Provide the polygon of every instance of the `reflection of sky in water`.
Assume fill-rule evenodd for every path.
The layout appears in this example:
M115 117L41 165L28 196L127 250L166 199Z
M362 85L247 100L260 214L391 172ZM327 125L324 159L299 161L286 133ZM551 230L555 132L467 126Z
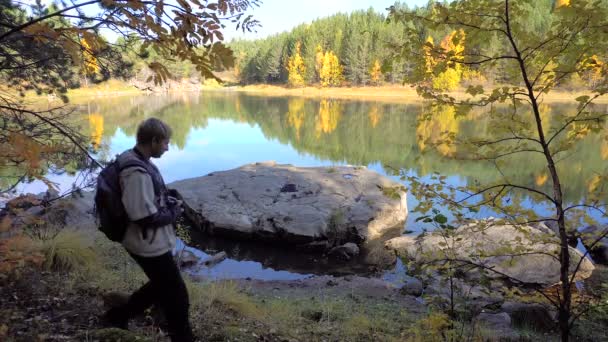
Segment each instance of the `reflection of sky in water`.
M281 164L292 164L298 166L325 166L345 164L316 157L312 154L299 152L288 143L284 144L275 139L266 137L258 124L242 123L229 120L208 118L205 128L192 128L188 133L184 149L180 150L174 143L162 158L154 161L161 171L167 183L187 178L202 176L211 172L236 168L244 164L262 161L273 160ZM200 274L206 276L232 278L239 277L249 277L263 279L297 279L307 276L265 268L258 262L227 259L212 269L201 269ZM109 143L109 155L113 156L133 146L136 138L128 135L119 127L113 136L104 138L105 142ZM47 176L51 181L56 183L64 191L71 189L74 177L67 174ZM17 192L39 193L46 190L46 185L39 181L18 186ZM420 232L423 227L430 228L430 226L415 222L417 214L410 214L405 226L416 233ZM446 181L453 186L466 186L466 178L458 175L448 177ZM387 175L382 165L377 162L368 165L369 168L382 174ZM496 215L487 209L474 214L473 218L484 218ZM408 192L408 206L410 210L416 207L418 201ZM392 279L393 275L401 273L399 269L403 265L398 264L395 270L390 271L384 276ZM203 259L207 256L204 252L195 250ZM400 181L399 176L387 176L396 181ZM531 200L525 200L525 205L532 206ZM553 213L540 211L541 214L550 215ZM599 219L598 213L592 213L593 217ZM414 169L409 169L408 174L413 175ZM449 219L454 218L448 213L444 212ZM422 180L429 180L431 176L425 176Z
M296 280L311 277L307 274L299 274L286 271L276 270L269 268L264 268L260 262L250 261L238 261L231 259L226 259L209 269L203 266L188 267L187 271L193 274L202 276L204 278L211 278L234 279L250 277L254 279L271 280ZM201 263L211 256L210 255L196 248L186 247L186 250L192 253L198 257ZM184 247L183 242L179 239L176 245L177 254Z
M273 160L281 164L292 164L298 166L326 166L344 164L344 162L334 162L330 160L318 158L311 154L299 152L290 145L265 137L259 126L219 119L209 119L206 128L202 129L198 128L190 130L184 149L181 150L173 143L163 157L154 161L161 171L167 183L188 178L202 176L211 172L236 168L244 164L262 161ZM135 142L135 137L126 135L119 127L109 141L109 155L113 156L133 146ZM58 175L49 175L49 179L65 191L71 188L74 177L66 173ZM17 188L17 192L41 193L47 189L46 185L38 180L28 184L22 184ZM407 229L419 233L423 227L431 228L415 221L417 214L413 213L408 216L406 224ZM371 169L396 181L401 181L398 176L389 175L379 162L366 165ZM458 176L449 176L446 180L451 186L461 186L466 185L466 178ZM488 209L483 209L478 213L470 216L474 218L484 218L497 215ZM408 193L408 207L411 211L418 204L418 200ZM549 211L539 210L539 214L552 215ZM524 200L525 205L532 206L531 200ZM595 218L601 220L600 216L596 213L590 213ZM430 180L430 176L425 176L422 180ZM413 170L408 170L408 175L413 175ZM449 218L453 217L449 213L443 212Z

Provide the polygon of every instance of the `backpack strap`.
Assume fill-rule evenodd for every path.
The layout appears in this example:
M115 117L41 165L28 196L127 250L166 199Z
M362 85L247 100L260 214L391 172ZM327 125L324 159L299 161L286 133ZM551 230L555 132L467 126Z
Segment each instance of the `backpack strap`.
M155 195L160 197L164 187L164 183L162 182L162 178L158 181L159 176L159 172L157 168L152 164L146 161L139 158L139 154L134 151L134 153L137 157L133 158L129 158L125 161L121 162L117 160L118 174L124 170L133 167L139 167L145 170L149 174L152 179L154 190Z

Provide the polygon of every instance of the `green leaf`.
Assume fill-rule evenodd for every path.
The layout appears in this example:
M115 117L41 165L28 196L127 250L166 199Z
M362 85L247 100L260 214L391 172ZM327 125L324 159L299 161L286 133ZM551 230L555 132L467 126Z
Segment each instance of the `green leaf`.
M445 224L447 221L447 217L441 214L437 214L432 220L440 224Z

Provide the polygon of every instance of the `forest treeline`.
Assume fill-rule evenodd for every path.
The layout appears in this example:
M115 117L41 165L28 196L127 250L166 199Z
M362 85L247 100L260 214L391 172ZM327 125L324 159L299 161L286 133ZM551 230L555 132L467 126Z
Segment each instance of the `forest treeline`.
M490 56L496 56L508 51L509 47L502 44L498 38L487 41L477 41L465 36L463 31L444 29L433 29L430 25L424 26L405 20L388 21L384 13L379 13L371 9L363 11L356 11L349 14L340 13L297 26L293 30L257 40L236 40L228 45L233 49L236 59L234 73L241 84L275 84L296 87L308 85L319 86L371 86L385 84L403 84L421 73L426 73L434 88L443 91L453 90L461 86L484 83L501 84L517 84L518 80L512 79L508 70L500 62L480 74L475 65L465 66L459 63L449 65L437 74L432 74L435 64L440 62L430 51L432 46L439 46L456 59L465 54L469 55L478 53ZM540 0L535 2L521 5L528 6L525 16L515 19L526 22L525 27L531 31L541 32L550 30L553 9L561 4L554 0ZM567 90L592 87L599 76L598 68L591 68L585 74L573 74L558 85ZM407 30L415 30L420 38L427 41L429 49L421 51L418 59L405 58L397 53L407 43ZM435 1L431 0L426 6L410 9L422 16L430 15ZM581 62L601 66L602 62L598 57ZM407 4L395 3L396 8L407 9Z
M370 86L407 84L424 73L435 89L442 91L454 90L461 86L481 84L515 84L519 83L501 62L480 72L476 66L457 63L436 69L437 64L446 62L431 53L432 47L440 47L457 61L475 54L494 56L503 54L510 49L497 39L480 41L467 36L460 30L442 28L438 29L399 18L387 19L388 12L379 13L370 8L349 13L340 13L299 25L290 31L255 40L233 40L229 44L235 59L233 68L227 70L221 65L214 65L213 69L228 81L243 84L273 84L293 87L310 86L334 87L339 86ZM78 57L84 62L75 64L63 78L68 89L105 81L111 77L123 78L143 87L150 83L159 71L149 67L162 64L167 79L188 79L202 83L201 75L194 64L187 60L169 60L152 48L142 48L142 41L120 36L112 45L121 49L110 50L114 56L108 56L114 65L109 65L86 51ZM529 6L525 16L515 18L526 23L525 27L531 31L541 32L550 30L553 9L560 4L555 0L538 0L532 5L528 3L521 5ZM562 80L558 86L565 90L575 90L592 87L599 79L604 62L599 56L580 62L595 66L582 73L576 73ZM416 32L420 39L426 40L429 49L421 49L419 58L406 57L399 54L408 43L408 32ZM422 17L432 13L435 0L430 0L426 6L413 8L399 2L394 3L395 8L414 11ZM56 4L47 6L41 4L31 6L35 16L43 16L57 10ZM84 36L80 39L82 45L100 44L103 39ZM69 27L65 18L54 18L48 25L55 27ZM23 8L12 7L12 16L27 17Z

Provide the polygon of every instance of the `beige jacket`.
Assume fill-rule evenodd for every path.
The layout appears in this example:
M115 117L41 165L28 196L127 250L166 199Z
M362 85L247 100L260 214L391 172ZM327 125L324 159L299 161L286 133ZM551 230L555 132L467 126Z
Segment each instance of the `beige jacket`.
M119 175L122 192L122 202L131 221L136 221L154 214L158 211L157 205L163 205L166 203L164 198L157 198L155 195L152 179L145 169L137 167L133 167L123 170ZM130 253L145 257L153 257L162 255L174 249L176 241L175 232L172 225L168 225L154 229L148 229L145 240L143 229L135 223L131 222L127 228L122 244Z

